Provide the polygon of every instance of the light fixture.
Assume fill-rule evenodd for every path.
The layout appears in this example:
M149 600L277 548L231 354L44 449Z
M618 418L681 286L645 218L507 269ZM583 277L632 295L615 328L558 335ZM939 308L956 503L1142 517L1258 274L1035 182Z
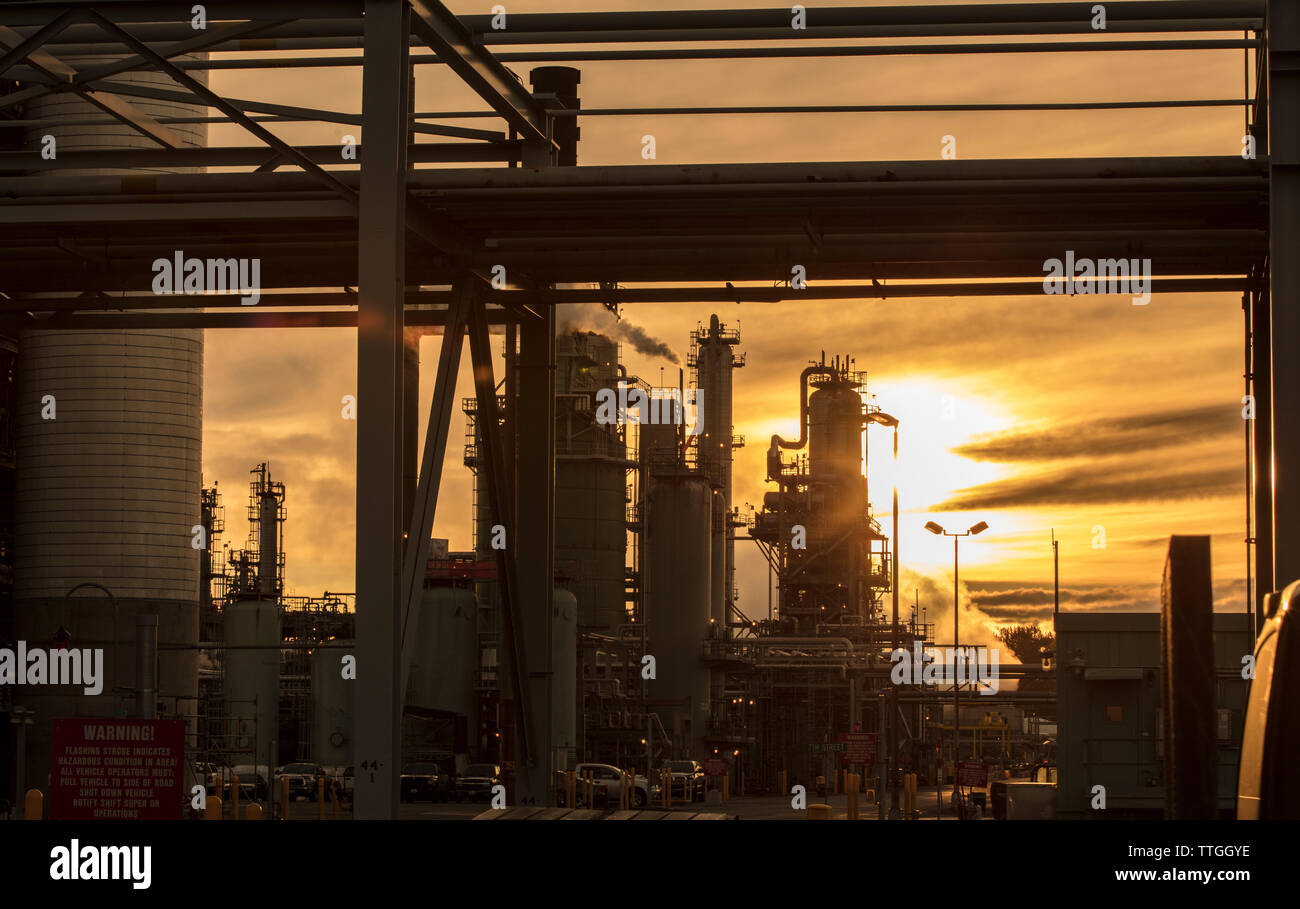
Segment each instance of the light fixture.
M939 525L932 521L925 523L925 529L934 534L939 535L945 533L944 529Z
M975 535L980 533L988 528L988 524L983 520L970 528L968 532L972 535Z

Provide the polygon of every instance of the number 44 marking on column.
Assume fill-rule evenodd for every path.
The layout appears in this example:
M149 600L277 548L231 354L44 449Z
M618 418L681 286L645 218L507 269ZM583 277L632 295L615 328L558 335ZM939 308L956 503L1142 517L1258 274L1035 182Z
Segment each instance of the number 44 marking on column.
M368 760L362 762L360 766L363 771L370 771L370 782L374 783L374 772L383 766L381 762Z

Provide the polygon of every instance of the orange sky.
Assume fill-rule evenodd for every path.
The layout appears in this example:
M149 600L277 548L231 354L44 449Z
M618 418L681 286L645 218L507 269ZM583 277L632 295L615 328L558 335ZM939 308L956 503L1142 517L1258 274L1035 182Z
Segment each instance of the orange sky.
M986 519L991 529L962 547L962 582L980 615L963 612L963 627L984 638L998 622L1051 619L1051 527L1061 541L1063 604L1066 609L1156 609L1168 535L1212 533L1217 608L1244 609L1244 452L1240 408L1243 339L1239 296L1155 295L1148 306L1132 306L1128 296L856 301L723 305L647 304L624 307L624 316L685 355L688 332L713 312L741 330L749 365L736 376L735 430L750 443L736 454L734 502L761 501L766 443L771 434L798 435L798 372L821 352L854 355L882 409L900 417L903 602L918 588L930 620L951 621L951 544L921 530L931 518L953 530ZM353 588L355 424L340 419L340 397L356 392L354 331L295 330L207 333L204 476L226 492L228 542L243 547L248 468L264 459L288 486L287 590L300 595ZM581 64L583 106L911 103L1238 97L1243 89L1241 51L1192 51L1175 53L1036 54ZM1242 111L1227 109L1110 112L610 117L583 120L579 164L640 164L641 136L655 134L659 164L784 161L935 160L944 134L956 136L958 158L1231 155L1241 150ZM213 73L213 87L232 96L353 111L360 109L360 68ZM456 412L435 533L469 549L470 474L459 464L464 418ZM483 105L440 66L417 71L417 110L481 109ZM751 543L737 543L739 607L753 618L767 614L766 565ZM505 4L510 13L574 9L719 8L757 5L717 0L648 3L522 0ZM877 517L888 527L891 475L889 431L875 426L869 434L871 496ZM287 140L334 143L351 127L270 125ZM422 420L431 397L438 337L422 343ZM656 383L664 361L623 347L629 370ZM213 128L212 145L252 144L236 127ZM456 13L486 13L492 4L449 2ZM458 395L471 393L468 368L462 367ZM1105 549L1093 548L1097 526L1105 528ZM530 64L511 64L525 78Z

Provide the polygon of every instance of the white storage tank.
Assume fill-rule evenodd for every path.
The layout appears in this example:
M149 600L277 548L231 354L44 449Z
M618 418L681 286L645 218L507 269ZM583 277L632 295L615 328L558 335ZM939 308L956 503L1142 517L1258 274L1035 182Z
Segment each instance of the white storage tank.
M57 716L109 717L133 711L129 691L135 684L134 628L136 614L157 614L160 646L198 644L199 553L191 545L191 527L200 522L203 350L201 330L121 331L27 331L20 338L15 577L15 638L47 645L60 625L70 633L69 647L104 647L106 676L101 696L83 696L79 689L26 689L19 701L37 711L26 755L33 785L47 786L50 755L50 720ZM126 125L111 120L99 126L37 126L24 135L25 146L36 156L46 134L54 136L60 156L71 151L159 147ZM160 649L158 664L158 702L167 712L192 713L198 691L198 651L193 649ZM68 91L30 100L23 115L28 119L109 120L106 114ZM131 98L130 103L153 118L205 116L208 109L199 105ZM114 81L175 90L175 84L161 73L142 71L117 74ZM206 124L171 125L186 147L206 145ZM73 587L89 581L111 590L116 604L94 589L82 590L65 605L62 599ZM78 70L121 58L103 56L64 60ZM127 171L49 171L54 175L108 175ZM41 417L49 396L55 401L55 420ZM69 268L78 264L70 252Z
M650 683L650 697L656 701L682 701L681 709L660 708L660 720L678 742L688 738L685 723L690 722L689 735L693 755L706 730L710 706L710 673L702 659L705 639L720 631L711 625L712 490L707 478L699 473L655 474L646 499L645 596L651 652L656 658L656 680Z
M228 604L224 611L224 697L231 722L229 744L249 754L256 753L257 760L248 759L242 763L264 763L268 753L268 744L278 739L278 703L281 636L279 610L275 602L263 599L247 599Z
M418 707L450 711L473 719L476 705L474 686L477 651L477 598L472 590L443 584L426 586L421 602L416 634L417 639L410 672L408 703Z
M313 760L324 767L344 767L354 764L353 744L355 733L355 681L342 677L342 657L352 652L352 641L335 641L331 643L347 646L316 649L311 656L313 711Z

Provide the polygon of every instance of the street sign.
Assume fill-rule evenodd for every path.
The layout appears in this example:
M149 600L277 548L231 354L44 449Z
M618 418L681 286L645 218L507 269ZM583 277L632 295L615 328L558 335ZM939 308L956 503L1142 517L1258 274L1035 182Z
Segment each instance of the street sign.
M809 743L808 748L811 753L845 752L848 748L847 744L841 743Z
M181 819L185 802L183 768L185 727L183 720L55 718L52 729L50 819L59 820L124 819L175 820Z
M986 787L988 783L988 764L984 763L964 762L958 762L956 765L958 785L980 788Z
M875 764L877 759L877 733L842 733L837 736L839 742L845 746L841 761L846 764L869 765Z
M718 758L710 758L703 762L706 776L725 776L727 773L727 760Z

